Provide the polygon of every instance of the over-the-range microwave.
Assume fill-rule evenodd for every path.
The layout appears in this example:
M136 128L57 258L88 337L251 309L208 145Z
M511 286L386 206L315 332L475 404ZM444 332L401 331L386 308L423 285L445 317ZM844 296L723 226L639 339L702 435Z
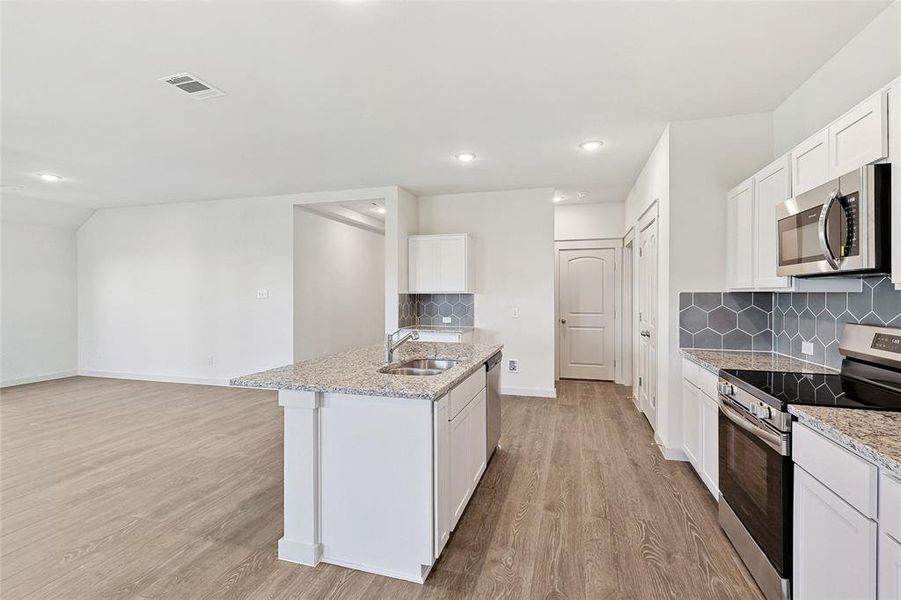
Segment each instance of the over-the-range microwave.
M778 276L819 276L849 273L877 273L890 271L891 217L890 165L886 163L861 167L776 206L778 241Z

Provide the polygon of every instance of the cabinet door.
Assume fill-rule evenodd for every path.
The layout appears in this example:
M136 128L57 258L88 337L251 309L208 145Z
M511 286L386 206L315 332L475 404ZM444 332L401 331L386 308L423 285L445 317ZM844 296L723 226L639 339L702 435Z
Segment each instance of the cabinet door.
M719 410L717 401L702 393L700 397L701 423L701 478L716 499L719 495L718 486L719 465L718 456L718 428Z
M827 182L830 178L828 140L828 131L824 129L809 138L794 148L791 152L792 190L793 194L797 195Z
M453 420L449 422L450 456L450 501L451 510L450 529L454 529L466 506L470 494L472 482L470 451L471 442L470 421L472 402L459 412Z
M828 126L830 178L835 178L860 167L888 156L887 114L887 100L885 92L879 92L858 105Z
M471 488L474 492L486 467L487 423L487 390L483 389L471 402L469 408L471 412L470 419L470 460Z
M777 276L778 260L776 206L791 198L790 160L787 154L762 170L754 177L755 193L755 226L756 230L755 241L754 280L756 288L776 289L789 288L790 278Z
M450 424L448 418L448 405L449 399L446 394L435 403L433 427L434 437L434 528L434 558L438 558L449 538L451 527L450 484Z
M879 575L878 594L879 600L896 600L901 598L901 543L886 533L881 533L879 543L879 560L878 571Z
M731 224L728 228L729 232L728 248L730 277L730 289L749 289L754 287L753 277L754 271L753 259L754 227L754 219L753 180L749 179L731 191L728 197L727 215Z
M700 464L701 434L700 430L701 420L699 401L699 390L687 380L683 379L682 386L683 426L683 448L690 462L700 475Z
M465 235L442 236L437 240L438 274L438 292L466 292L467 274L467 244Z
M438 282L437 269L438 246L436 237L428 237L410 236L409 241L409 291L414 293L419 292L432 292L437 291Z
M877 525L857 511L803 469L795 465L794 469L793 598L799 600L833 598L876 599Z

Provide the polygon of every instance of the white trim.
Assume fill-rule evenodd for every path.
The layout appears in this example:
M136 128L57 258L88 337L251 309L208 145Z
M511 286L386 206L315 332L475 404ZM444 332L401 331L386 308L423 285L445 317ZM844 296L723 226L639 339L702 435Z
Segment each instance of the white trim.
M557 398L556 391L554 388L530 388L508 387L504 386L501 390L501 395L522 396L549 398Z
M666 460L675 461L684 461L688 462L689 460L687 455L682 448L673 448L664 446L659 435L655 431L654 440L655 444L657 445L663 456Z
M306 409L310 410L319 408L321 404L322 393L309 391L286 389L280 389L278 393L278 401L279 405L287 408L302 409Z
M81 376L120 379L169 383L189 384L223 386L229 386L229 379L192 377L184 377L168 375L141 373L111 371L95 370L85 370L79 369L77 375Z
M288 540L283 537L278 540L278 559L285 561L313 567L317 566L321 559L322 552L320 543L312 544Z
M330 564L342 567L407 581L418 584L423 584L431 570L431 566L425 565L421 565L420 574L412 574L405 572L379 568L368 565L323 556L320 561Z
M72 369L74 370L68 370L48 373L27 377L11 379L0 382L0 388L15 386L52 380L76 376L79 375L79 371Z

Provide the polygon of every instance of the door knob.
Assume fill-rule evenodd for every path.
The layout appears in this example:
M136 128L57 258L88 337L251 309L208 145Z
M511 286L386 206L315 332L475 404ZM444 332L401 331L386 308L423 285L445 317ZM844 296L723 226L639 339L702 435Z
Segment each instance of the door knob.
M645 330L640 332L640 335L647 338L651 337L649 331Z
M561 318L560 320L561 324L565 324L567 322L565 318Z

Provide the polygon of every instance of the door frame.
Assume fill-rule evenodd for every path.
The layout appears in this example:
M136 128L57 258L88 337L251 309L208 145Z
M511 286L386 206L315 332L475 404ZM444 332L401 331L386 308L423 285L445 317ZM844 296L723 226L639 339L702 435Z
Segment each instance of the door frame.
M653 299L658 325L660 316L659 285L660 248L659 243L659 202L656 198L640 215L635 229L636 242L640 243L640 234L653 225L657 230L657 253L656 262L658 283L657 298ZM636 311L632 336L636 368L634 372L636 405L639 411L647 417L641 405L640 391L637 386L637 382L640 375L640 357L636 354L640 353L641 343L639 338L640 332L640 322L637 309ZM660 362L660 345L658 336L655 359L657 369L654 394L658 401L654 416L654 422L650 424L656 435L659 410L660 386L659 370ZM636 309L640 303L640 260L634 260L634 279L636 286L635 292L636 302Z
M560 307L559 262L561 250L583 250L614 249L614 362L614 376L616 381L616 374L622 359L622 347L621 330L619 323L622 312L621 284L622 260L622 238L617 238L593 239L565 241L555 241L554 248L554 324L555 332L554 357L555 382L560 380L561 361L562 329L560 321Z
M627 232L623 239L621 279L621 313L622 317L619 321L620 328L621 352L619 367L616 371L616 383L632 386L632 397L633 403L637 402L634 385L636 368L632 351L634 323L637 314L635 310L634 275L635 267L634 263L635 257L634 251L636 242L635 230L633 226Z

